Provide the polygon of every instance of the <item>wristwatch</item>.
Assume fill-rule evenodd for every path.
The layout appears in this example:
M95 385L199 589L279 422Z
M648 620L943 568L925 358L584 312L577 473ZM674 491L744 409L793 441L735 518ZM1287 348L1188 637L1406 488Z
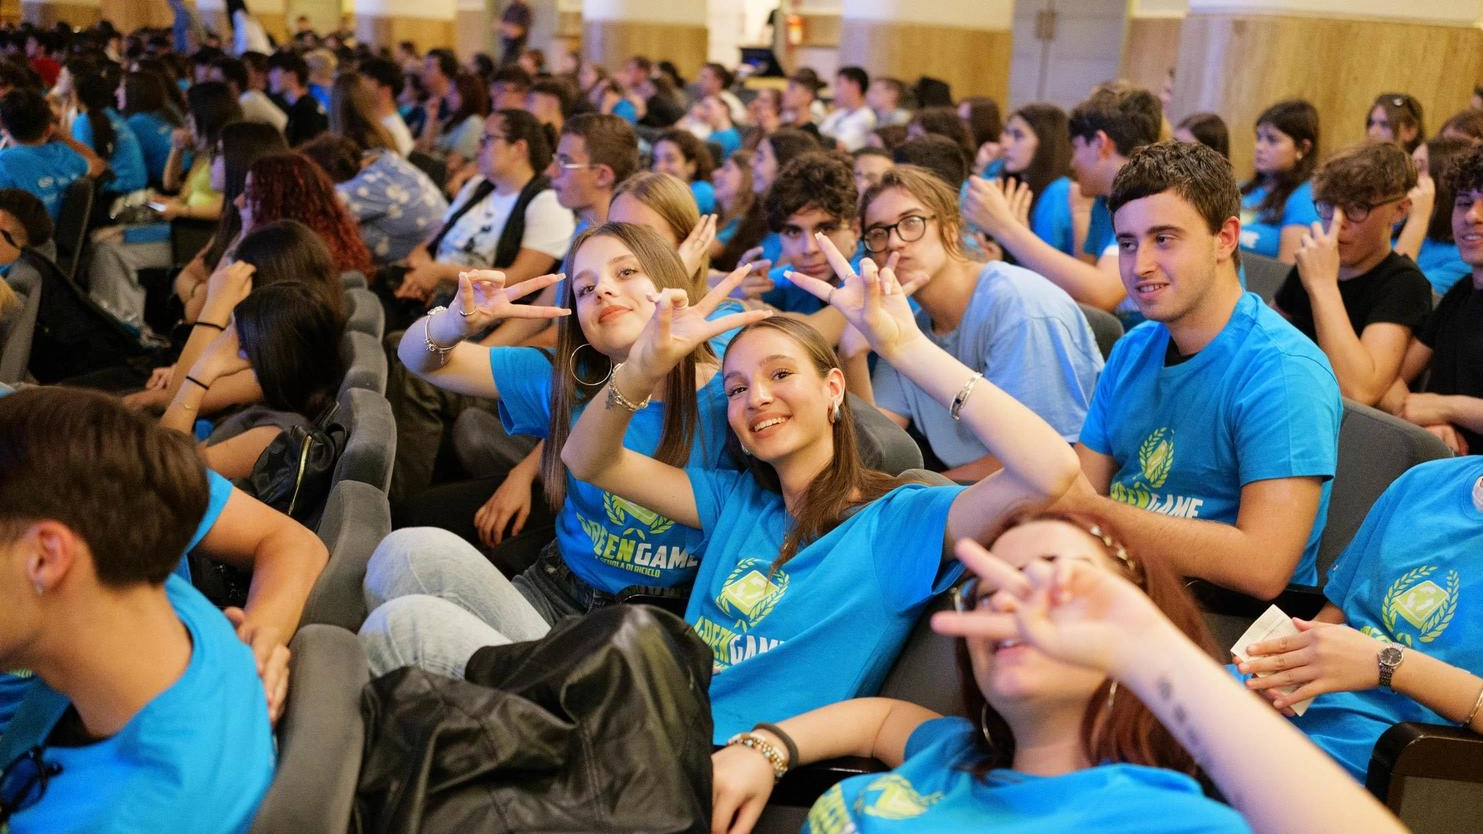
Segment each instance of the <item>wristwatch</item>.
M1379 685L1388 689L1393 689L1392 682L1392 677L1395 671L1401 664L1403 660L1403 647L1395 643L1388 643L1378 652L1379 680Z

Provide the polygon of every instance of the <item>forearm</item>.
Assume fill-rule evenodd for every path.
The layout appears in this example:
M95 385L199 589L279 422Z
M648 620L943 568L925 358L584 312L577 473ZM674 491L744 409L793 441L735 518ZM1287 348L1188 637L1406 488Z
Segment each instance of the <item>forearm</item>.
M295 523L292 528L276 531L258 544L254 554L251 585L244 611L247 622L276 627L286 643L297 630L304 606L315 583L327 563L328 553L324 544L311 531Z
M1233 807L1240 811L1255 831L1283 833L1290 832L1401 832L1405 829L1369 794L1275 710L1234 684L1225 671L1170 624L1163 623L1156 634L1142 635L1139 649L1116 675L1151 710L1208 773Z
M1392 683L1395 690L1407 696L1451 722L1461 724L1467 719L1483 690L1483 678L1466 670L1413 650L1407 650L1403 661L1393 674ZM1467 728L1483 733L1483 710L1479 710Z
M940 717L936 713L911 703L887 698L873 697L842 701L775 723L798 747L799 761L788 763L792 767L848 756L874 758L893 768L903 763L906 742L912 732L925 721ZM759 733L772 738L776 736L764 730Z
M945 470L941 474L950 479L962 483L972 483L983 479L1003 468L997 458L991 454L958 466Z
M1059 286L1079 302L1110 311L1125 297L1126 293L1117 275L1108 273L1095 266L1065 254L1039 238L1030 228L1018 223L1010 223L991 231L995 240L1023 266L1039 274Z
M89 146L64 133L54 133L54 138L67 146L76 153L84 158L88 165L88 175L95 177L101 174L107 167L107 162L101 157Z
M159 423L164 428L174 430L189 435L193 435L194 423L211 381L206 379L199 383L183 378L177 387Z
M187 341L176 361L175 366L176 371L167 390L172 400L186 383L186 376L190 373L193 366L216 336L227 325L223 322L198 321L192 328Z
M498 398L497 384L492 375L488 350L482 346L463 341L468 335L461 327L463 320L455 311L445 310L430 321L429 315L418 319L406 330L398 347L398 357L409 372L443 389L471 395ZM448 348L445 359L437 350L440 346ZM442 332L440 326L448 326L449 332Z
M183 185L184 169L183 161L185 152L181 148L172 146L168 156L162 178L162 184L165 190L172 193L178 192Z
M1329 359L1343 395L1367 405L1374 405L1384 394L1395 377L1385 374L1353 329L1336 282L1307 287L1312 305L1316 339L1320 347Z
M620 406L606 407L610 388L615 386L629 402L638 403L660 384L660 379L643 379L637 370L624 365L613 369L606 385L594 395L575 425L562 450L562 458L574 478L611 491L619 487L620 477L613 474L622 472L630 456L639 456L622 445L634 412Z
M1426 234L1427 226L1429 222L1429 212L1425 215L1419 215L1414 211L1408 215L1405 225L1395 241L1393 248L1396 253L1404 255L1410 258L1414 261L1417 257Z
M1448 395L1441 397L1447 421L1463 428L1476 432L1483 432L1483 399L1461 395Z

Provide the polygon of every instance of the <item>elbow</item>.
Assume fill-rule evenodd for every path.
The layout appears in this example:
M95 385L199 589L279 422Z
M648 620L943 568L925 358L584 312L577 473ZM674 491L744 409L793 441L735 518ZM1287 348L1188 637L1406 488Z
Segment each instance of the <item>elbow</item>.
M1289 584L1290 576L1270 575L1272 576L1253 576L1247 586L1238 589L1247 594L1262 601L1272 601L1282 594Z
M1339 385L1341 396L1358 402L1364 405L1374 407L1378 404L1389 385L1369 384L1369 380L1363 381L1348 380L1340 378Z
M596 481L600 469L590 455L581 454L580 444L569 439L563 446L561 452L561 460L573 478L582 481L592 483Z

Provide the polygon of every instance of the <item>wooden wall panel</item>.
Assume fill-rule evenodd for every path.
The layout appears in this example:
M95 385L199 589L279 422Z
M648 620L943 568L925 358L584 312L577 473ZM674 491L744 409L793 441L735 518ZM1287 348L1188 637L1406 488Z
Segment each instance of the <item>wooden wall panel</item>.
M844 19L841 26L838 55L840 66L856 65L868 67L872 74L896 76L911 84L922 74L949 82L955 98L973 95L988 95L1001 102L1007 101L1011 46L1011 32L849 19Z
M1169 70L1178 66L1183 19L1170 17L1150 18L1133 17L1128 20L1119 72L1119 76L1156 93L1162 88Z
M613 71L621 68L625 60L634 55L647 55L657 59L662 56L673 62L684 77L692 79L707 59L708 41L707 28L702 25L686 25L637 21L589 20L583 22L583 57Z
M454 48L457 55L465 62L477 53L484 52L498 59L498 45L492 42L487 12L483 10L460 10L456 11L453 24L455 36Z
M1268 105L1284 98L1301 97L1310 100L1320 112L1320 152L1325 154L1365 139L1364 123L1369 105L1380 92L1405 90L1421 101L1428 131L1468 104L1474 82L1483 77L1483 32L1476 28L1434 26L1385 21L1287 16L1263 16L1192 13L1183 22L1171 115L1175 117L1207 109L1224 115L1232 135L1232 161L1239 179L1251 173L1253 119Z
M355 17L356 34L359 41L389 48L404 40L411 40L421 53L433 48L444 48L453 47L455 43L453 21L400 17L381 17L358 12Z
M92 6L59 2L53 2L20 3L9 7L14 9L17 17L40 27L49 28L61 21L78 28L85 28L97 23L101 18L100 8L96 5Z
M172 25L174 17L173 12L169 5L161 0L101 0L101 15L113 22L116 28L126 33L141 27L168 27Z

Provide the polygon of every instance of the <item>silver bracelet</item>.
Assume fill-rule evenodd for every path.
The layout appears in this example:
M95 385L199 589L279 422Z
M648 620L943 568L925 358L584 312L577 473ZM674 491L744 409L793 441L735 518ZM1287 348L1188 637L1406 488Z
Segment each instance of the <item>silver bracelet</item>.
M983 379L983 373L975 373L963 386L957 394L951 404L950 409L950 415L953 421L959 421L961 409L966 402L975 386L979 380Z
M645 397L640 403L635 403L627 399L619 390L616 383L618 370L625 364L620 362L614 365L609 378L607 395L605 402L606 408L610 410L616 406L621 408L632 414L647 407L651 403L652 395Z
M436 355L439 361L439 368L447 364L448 357L454 346L445 347L437 344L431 339L430 327L433 317L446 311L447 307L439 305L431 309L424 319L424 339L427 352Z

